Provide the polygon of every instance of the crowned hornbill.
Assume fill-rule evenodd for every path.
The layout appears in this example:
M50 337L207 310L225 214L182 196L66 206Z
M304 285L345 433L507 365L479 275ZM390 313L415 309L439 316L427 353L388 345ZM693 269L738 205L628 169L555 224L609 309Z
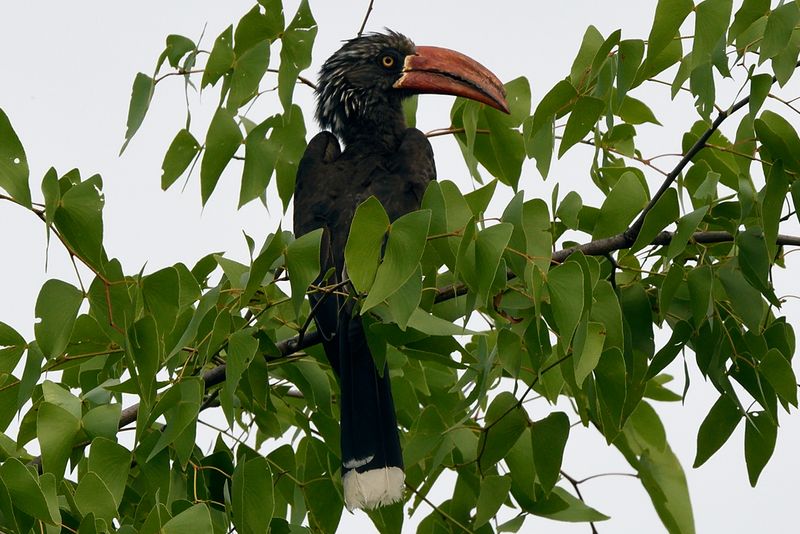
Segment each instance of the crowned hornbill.
M345 279L344 250L355 208L373 194L383 205L391 221L419 207L426 185L436 177L432 149L423 132L406 126L400 102L408 96L421 93L449 94L469 98L507 112L503 86L491 72L463 54L442 48L417 46L399 33L371 34L350 40L325 62L318 77L316 118L324 130L311 140L299 165L294 196L294 232L298 236L324 227L321 249L321 273L332 272L329 278L316 280L321 285L337 284ZM368 347L362 323L351 299L319 293L310 297L315 321L323 339L324 351L340 383L342 475L347 509L360 508L370 509L401 500L404 483L403 465L388 369L379 374ZM337 136L345 146L342 152Z

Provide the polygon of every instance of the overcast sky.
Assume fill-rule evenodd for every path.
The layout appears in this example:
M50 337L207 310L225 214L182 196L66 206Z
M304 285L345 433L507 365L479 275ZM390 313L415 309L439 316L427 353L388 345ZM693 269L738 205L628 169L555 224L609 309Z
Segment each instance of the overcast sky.
M5 2L0 5L0 106L8 115L25 148L29 162L34 200L42 199L37 185L50 165L61 174L76 166L84 176L101 173L105 192L105 244L110 256L120 258L127 275L181 262L191 265L206 253L224 251L228 257L247 261L243 230L259 242L283 220L290 226L274 199L267 210L256 201L237 211L239 166L229 169L205 209L201 209L197 175L165 192L160 191L160 166L165 150L185 119L182 85L177 77L159 84L146 121L122 157L117 157L123 138L131 85L136 72L151 73L168 33L179 33L197 40L207 24L203 44L207 50L218 33L250 9L252 1L195 1L85 2ZM571 0L552 2L438 0L376 1L367 29L393 28L410 36L416 43L451 47L478 59L505 81L524 75L531 81L534 106L554 83L566 75L586 27L592 23L605 35L620 27L624 38L647 38L656 1L633 0L610 2ZM717 394L696 372L693 354L687 353L693 379L686 406L658 403L671 445L686 468L698 532L787 531L796 527L797 475L800 471L800 423L797 414L783 415L777 448L756 489L749 488L743 457L742 425L720 452L699 470L691 470L697 429ZM32 340L35 300L43 281L54 277L77 283L70 262L58 242L51 245L47 272L45 233L40 221L24 210L4 202L0 207L0 318ZM600 532L659 532L664 530L638 480L626 477L603 477L580 486L588 503L613 518L597 525ZM639 126L644 156L680 151L680 133L697 118L687 96L668 101L668 88L653 86L635 94L653 105L665 128ZM309 78L342 41L356 34L368 1L311 0L311 8L320 26ZM552 186L559 181L562 196L573 189L596 205L601 201L588 175L590 153L576 148L554 166L546 183L529 161L519 184L528 196L549 199ZM598 432L576 427L570 435L563 469L577 479L604 472L632 472L615 449L607 447ZM440 178L453 179L465 191L473 187L454 140L437 137L433 142ZM447 126L451 97L421 97L418 126L424 131ZM217 97L213 90L192 99L196 134L202 135ZM528 519L522 531L589 532L589 526ZM796 255L788 255L789 274L777 273L777 294L799 294ZM372 532L365 514L345 517L340 530ZM251 118L258 119L280 110L276 99L265 98ZM307 87L297 86L296 99L311 118L312 93ZM791 298L784 311L797 330L800 310ZM793 98L800 92L796 81L781 92ZM531 408L538 419L549 407L534 403ZM286 0L287 23L298 2ZM407 525L415 524L430 511L422 508ZM724 105L734 97L730 89L722 91ZM677 387L682 389L682 371L676 366ZM439 485L438 501L445 499L447 489ZM648 174L652 190L660 176ZM309 122L309 138L318 128Z

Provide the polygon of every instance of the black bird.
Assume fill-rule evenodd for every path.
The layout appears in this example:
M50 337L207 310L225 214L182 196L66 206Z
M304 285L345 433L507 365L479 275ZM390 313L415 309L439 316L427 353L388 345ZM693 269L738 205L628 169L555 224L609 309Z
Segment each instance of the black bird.
M321 249L321 274L334 268L329 278L316 280L321 286L338 283L345 279L344 250L355 208L373 194L383 205L391 221L419 207L426 185L436 177L432 148L423 132L406 126L401 107L402 99L418 93L448 94L470 98L508 113L504 89L500 81L483 66L463 54L442 48L417 46L407 37L391 31L357 37L346 42L321 68L318 85L316 118L324 130L311 140L298 167L294 198L294 232L298 236L324 227ZM352 300L316 294L310 298L327 357L340 383L341 438L342 472L345 504L349 510L356 508L371 509L401 500L404 486L403 461L387 368L380 377L367 344L362 324Z

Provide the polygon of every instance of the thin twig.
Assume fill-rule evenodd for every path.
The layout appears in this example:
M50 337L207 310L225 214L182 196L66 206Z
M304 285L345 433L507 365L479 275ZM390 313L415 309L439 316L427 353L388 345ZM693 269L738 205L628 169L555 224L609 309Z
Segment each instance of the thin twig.
M180 69L180 70L168 72L154 79L154 85L157 84L164 79L168 77L182 75L186 76L192 74L203 73L205 69L187 70Z
M452 127L448 128L441 128L435 129L425 133L426 137L430 138L447 135L451 135L459 133L465 133L465 128L461 127ZM475 133L484 134L490 134L490 130L486 129L476 129Z
M575 479L562 470L560 470L560 473L564 479L566 479L573 487L578 497L582 502L586 502L583 497L579 487L580 482ZM594 523L590 521L589 524L591 528L593 534L599 534Z
M298 75L297 78L298 83L303 84L317 91L317 87L315 83L308 79L302 76ZM279 69L267 68L267 72L275 73L279 73Z
M374 0L370 0L368 6L367 10L359 30L357 34L359 37L362 36L371 13L373 9Z

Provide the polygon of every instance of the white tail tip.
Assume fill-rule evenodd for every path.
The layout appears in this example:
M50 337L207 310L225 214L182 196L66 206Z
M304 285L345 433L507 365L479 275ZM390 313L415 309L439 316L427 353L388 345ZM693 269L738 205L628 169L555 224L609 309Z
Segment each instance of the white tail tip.
M344 473L343 480L345 504L349 512L355 509L370 510L400 501L403 497L405 475L402 469L398 467L385 467L360 473L353 469Z

